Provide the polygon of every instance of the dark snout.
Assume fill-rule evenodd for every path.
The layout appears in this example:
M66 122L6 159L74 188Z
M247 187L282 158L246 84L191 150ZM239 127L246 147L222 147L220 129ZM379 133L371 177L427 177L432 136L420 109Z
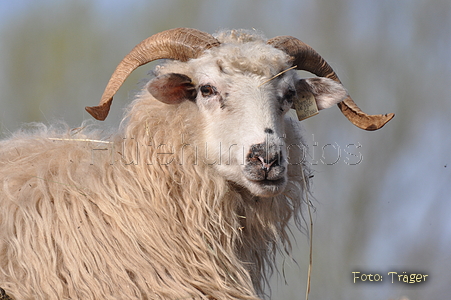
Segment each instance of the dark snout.
M251 146L246 159L246 164L244 171L245 176L248 180L276 184L280 181L282 184L285 180L285 170L286 168L283 164L283 159L281 151L277 145L270 145L266 142L261 144L255 144Z

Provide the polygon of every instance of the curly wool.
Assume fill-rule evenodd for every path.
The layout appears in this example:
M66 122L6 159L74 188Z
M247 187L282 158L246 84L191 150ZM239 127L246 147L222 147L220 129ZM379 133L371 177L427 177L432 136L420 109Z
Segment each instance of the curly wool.
M308 187L303 184L303 177L308 178L308 168L302 164L289 165L289 182L283 194L270 198L260 198L224 179L202 158L204 139L200 134L203 125L194 103L187 101L179 105L166 105L157 101L144 91L130 106L120 131L103 142L98 141L102 135L88 127L82 130L73 131L40 125L31 133L18 133L0 143L0 286L17 299L258 299L263 284L274 267L274 256L277 250L290 251L288 223L293 217L299 225L302 196ZM302 144L297 122L286 120L287 144ZM298 156L292 154L293 161L301 161Z

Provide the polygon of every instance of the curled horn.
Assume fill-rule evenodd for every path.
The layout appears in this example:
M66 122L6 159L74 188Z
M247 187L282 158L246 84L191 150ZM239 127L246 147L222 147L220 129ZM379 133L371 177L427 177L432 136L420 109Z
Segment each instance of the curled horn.
M297 65L297 69L307 71L321 77L327 77L341 83L337 75L326 61L312 48L296 38L289 36L281 36L270 39L267 43L285 52L294 58L293 65ZM369 115L363 112L355 103L349 95L347 98L338 104L338 106L342 112L348 119L350 121L359 128L371 131L379 129L394 117L393 113L382 115Z
M128 54L124 58L119 64L109 80L98 106L90 107L85 107L86 111L92 115L96 120L104 120L107 116L109 112L113 97L128 76L138 67L155 60L160 59L173 59L183 61L187 61L192 58L197 58L207 49L218 46L219 42L214 37L207 33L195 29L183 28L176 28L158 33L146 39L140 43Z

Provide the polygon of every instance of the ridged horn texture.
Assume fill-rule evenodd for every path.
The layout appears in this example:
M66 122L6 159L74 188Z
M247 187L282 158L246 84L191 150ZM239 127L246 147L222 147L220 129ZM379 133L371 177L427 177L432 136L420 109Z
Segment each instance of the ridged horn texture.
M199 56L207 49L218 46L220 44L212 35L195 29L183 28L176 28L158 33L146 39L140 43L128 54L124 58L119 64L109 80L98 106L90 107L85 107L86 111L92 115L96 120L105 120L109 112L113 97L118 90L129 75L138 67L158 59L173 59L181 61L186 61Z
M330 66L314 49L296 38L289 36L280 36L270 39L267 43L285 52L294 58L293 65L297 65L297 69L307 71L321 77L327 77L341 83L341 82L336 74ZM363 112L355 103L349 95L345 100L338 104L338 106L342 112L353 124L362 129L370 131L379 129L394 117L393 113L382 115L369 115Z

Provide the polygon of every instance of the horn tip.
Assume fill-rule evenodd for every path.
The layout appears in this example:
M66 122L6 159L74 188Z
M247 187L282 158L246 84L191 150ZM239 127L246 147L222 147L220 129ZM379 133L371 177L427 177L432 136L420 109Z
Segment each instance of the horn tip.
M374 122L370 125L365 128L363 128L359 126L361 128L368 131L373 131L377 130L381 128L394 118L395 114L393 113L389 113L383 115L375 116L373 116L377 118L377 122Z
M112 98L106 102L98 106L94 106L92 107L86 106L85 109L89 114L97 120L101 121L105 120L108 115L112 101Z

